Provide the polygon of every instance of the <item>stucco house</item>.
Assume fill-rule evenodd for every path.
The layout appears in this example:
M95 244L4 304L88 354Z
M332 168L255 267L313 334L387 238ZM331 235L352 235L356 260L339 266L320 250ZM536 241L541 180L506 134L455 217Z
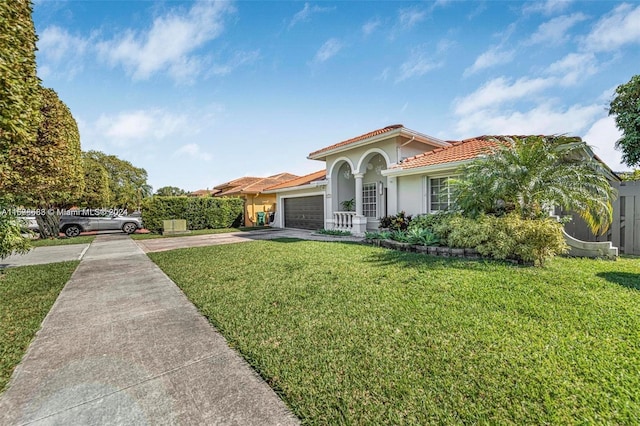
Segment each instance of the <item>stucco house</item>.
M244 199L244 226L253 226L258 224L258 217L259 213L264 213L265 221L267 224L270 213L274 212L276 208L276 195L273 193L265 194L264 189L278 184L284 182L297 178L299 176L288 173L280 173L275 175L266 177L243 177L218 185L213 188L213 196L218 197L239 197Z
M408 129L399 124L385 127L326 147L310 153L308 158L325 162L325 168L321 171L267 188L264 193L274 193L277 213L273 226L309 229L336 229L349 231L356 235L363 235L365 231L377 229L381 217L403 211L412 215L438 212L447 208L452 201L449 191L449 180L461 165L474 159L502 141L508 140L509 136L483 136L457 141L446 141ZM349 211L343 207L350 205L349 200L354 200L354 211ZM617 179L609 169L611 181Z

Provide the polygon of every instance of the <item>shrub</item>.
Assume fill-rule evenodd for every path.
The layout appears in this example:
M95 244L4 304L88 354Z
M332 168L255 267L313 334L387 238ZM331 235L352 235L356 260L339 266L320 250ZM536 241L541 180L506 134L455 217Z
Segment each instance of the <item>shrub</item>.
M406 232L399 230L393 230L395 231L390 231L389 239L393 240L398 242L405 243L409 242Z
M408 229L427 229L431 230L435 227L441 222L448 219L455 215L450 212L439 212L432 214L423 214L414 216L409 224Z
M511 214L500 217L490 216L480 216L475 219L463 217L459 215L451 216L434 226L436 233L447 246L454 248L475 248L479 254L497 259L515 259L525 262L532 262L536 265L543 266L546 261L556 255L566 252L567 248L562 232L562 225L551 218L539 219L523 219L516 214Z
M433 233L430 229L418 228L410 228L407 232L406 236L408 240L411 244L427 246L434 245L438 244L439 240Z
M385 216L380 219L379 229L388 229L391 231L406 231L412 219L412 215L408 215L403 211L402 211L395 215Z
M142 212L142 217L145 227L153 232L161 232L163 227L163 220L182 219L187 220L187 228L191 230L225 228L231 227L241 223L244 206L244 202L241 198L187 197L169 197L155 196L144 201Z

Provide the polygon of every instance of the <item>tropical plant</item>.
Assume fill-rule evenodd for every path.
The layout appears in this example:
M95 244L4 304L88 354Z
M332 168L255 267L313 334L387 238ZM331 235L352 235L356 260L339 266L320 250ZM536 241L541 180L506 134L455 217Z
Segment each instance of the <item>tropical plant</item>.
M616 143L616 147L622 150L622 160L629 166L636 166L640 165L640 75L634 75L628 83L620 85L616 89L616 94L610 105L609 115L615 115L615 119L618 129L623 132L623 136Z
M353 234L349 231L333 229L320 229L316 231L316 233L324 235L339 236L350 236Z
M352 197L352 199L343 201L340 204L344 211L354 211L355 209L355 201Z
M389 239L399 242L404 243L406 243L410 242L406 232L401 230L392 230L394 231L390 231Z
M387 229L391 231L405 231L407 230L412 219L412 215L407 215L403 210L395 215L391 215L385 216L380 219L379 226L380 229Z
M575 211L584 219L594 233L605 233L612 221L612 203L616 196L616 192L607 180L603 166L589 155L590 148L578 137L555 136L545 137L537 136L524 138L515 137L497 146L492 152L475 160L461 168L459 177L454 180L454 199L457 207L465 216L474 217L485 213L498 214L514 211L524 218L540 218L548 215L548 211L553 205Z
M406 235L408 240L411 244L427 246L435 245L439 243L439 239L435 235L430 229L420 228L412 228L407 231Z

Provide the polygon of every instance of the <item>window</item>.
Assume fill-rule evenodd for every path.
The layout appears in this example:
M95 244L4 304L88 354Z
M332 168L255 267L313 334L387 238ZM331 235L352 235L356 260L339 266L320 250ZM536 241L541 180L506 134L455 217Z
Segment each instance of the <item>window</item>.
M377 184L375 183L367 183L363 185L363 216L371 218L377 218L377 196L376 192Z
M434 178L430 179L430 211L432 212L443 211L447 209L451 203L451 190L448 176L443 178Z

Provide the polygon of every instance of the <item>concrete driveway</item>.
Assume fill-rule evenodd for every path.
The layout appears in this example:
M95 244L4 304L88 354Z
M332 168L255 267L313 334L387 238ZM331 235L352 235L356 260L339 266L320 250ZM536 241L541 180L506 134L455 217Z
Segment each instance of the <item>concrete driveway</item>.
M200 247L215 245L239 243L260 240L266 240L282 238L296 238L305 240L324 241L355 242L363 241L360 237L340 237L315 234L314 231L291 229L269 229L263 230L217 234L212 234L191 236L164 238L141 240L135 240L139 247L146 253L172 250L181 248Z

